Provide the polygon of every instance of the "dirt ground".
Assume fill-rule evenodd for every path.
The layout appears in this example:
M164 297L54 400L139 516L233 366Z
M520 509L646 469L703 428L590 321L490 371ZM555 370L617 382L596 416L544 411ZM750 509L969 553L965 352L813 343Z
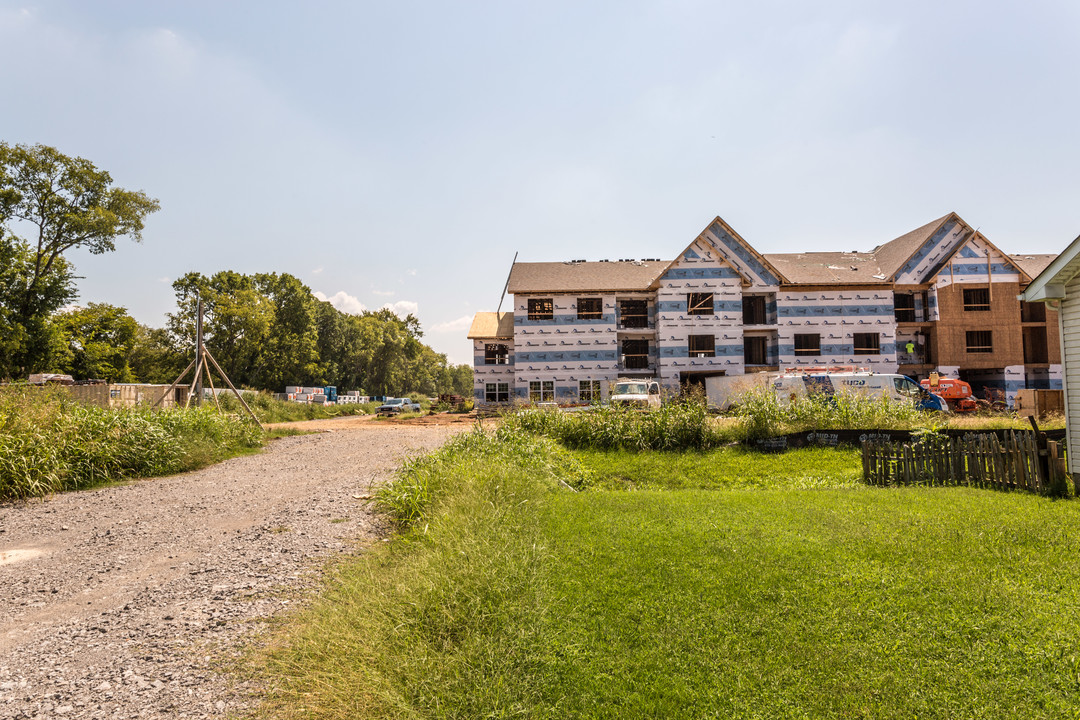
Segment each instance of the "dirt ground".
M360 417L298 423L301 428L325 432L274 440L265 451L191 473L52 497L42 501L0 505L0 718L215 718L242 714L257 701L258 689L227 673L229 664L265 627L264 620L293 607L318 580L320 567L334 554L360 551L388 530L368 507L367 496L407 455L436 447L453 434L471 428L472 419L439 422L438 417L383 421Z
M284 423L268 424L269 428L287 427L307 431L323 431L339 429L382 427L418 427L473 426L477 421L476 411L468 413L446 413L409 417L366 415L345 416L336 418Z

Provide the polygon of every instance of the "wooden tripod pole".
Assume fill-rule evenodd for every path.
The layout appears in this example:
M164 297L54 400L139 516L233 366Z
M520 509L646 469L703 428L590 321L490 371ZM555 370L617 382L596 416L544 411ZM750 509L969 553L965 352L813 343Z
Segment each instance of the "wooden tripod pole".
M195 403L196 407L201 406L202 396L202 377L201 368L205 367L203 356L204 351L203 336L203 307L201 297L201 292L196 291L196 303L197 307L196 316L196 365L197 369L192 387L192 391L195 395Z
M192 360L189 364L180 374L167 389L150 408L153 409L163 402L163 401L180 383L183 378L187 373L195 364L195 360Z
M189 406L194 395L196 386L200 384L199 383L204 367L201 357L197 362L197 364L193 380L191 385L184 405L185 409ZM196 405L199 405L198 401L196 401Z
M221 368L212 354L207 349L203 348L204 356L209 360L217 370L219 374L225 381L236 396L242 405L256 423L262 427L262 424L243 398L241 394L234 386L229 378Z

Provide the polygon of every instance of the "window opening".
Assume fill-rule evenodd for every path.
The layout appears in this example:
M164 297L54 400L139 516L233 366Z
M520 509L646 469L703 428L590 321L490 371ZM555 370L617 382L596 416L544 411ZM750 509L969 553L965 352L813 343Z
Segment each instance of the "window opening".
M854 354L859 355L876 355L880 354L880 335L877 333L854 333Z
M766 298L763 296L744 296L742 301L743 317L743 325L762 325L766 324Z
M990 297L988 288L965 288L963 291L963 299L964 311L990 311Z
M485 388L485 400L488 402L509 402L509 383L486 383Z
M528 299L528 320L549 320L553 319L553 298L541 298L539 299Z
M993 352L992 341L992 331L966 331L966 351L969 353L989 353Z
M603 307L602 298L578 298L577 303L577 318L583 320L602 319L603 315Z
M894 311L896 322L916 322L915 303L915 295L910 293L904 294L894 294Z
M1045 304L1041 302L1031 302L1021 301L1021 321L1026 323L1031 322L1046 322L1046 313Z
M623 364L625 369L649 369L649 344L647 340L628 340L623 341L622 345L623 359Z
M620 300L620 326L624 328L648 328L648 309L646 300Z
M1046 327L1026 327L1022 329L1023 350L1025 363L1037 363L1039 364L1048 362L1047 337Z
M687 293L687 312L691 315L714 315L713 293Z
M820 334L794 334L795 356L821 356L820 345Z
M715 357L715 335L688 335L688 349L690 357Z
M767 364L767 339L764 337L744 337L744 363L747 365L763 365Z
M586 403L593 403L600 402L602 396L601 389L601 381L597 380L583 380L579 382L579 401Z
M490 365L503 365L508 364L508 347L504 344L496 344L490 343L485 345L485 364Z

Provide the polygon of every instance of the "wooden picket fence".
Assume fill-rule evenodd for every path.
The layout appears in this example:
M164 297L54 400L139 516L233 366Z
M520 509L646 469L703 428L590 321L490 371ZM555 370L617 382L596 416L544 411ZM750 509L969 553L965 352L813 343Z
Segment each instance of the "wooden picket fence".
M1000 440L995 434L977 434L957 438L939 437L926 442L901 443L869 440L862 443L863 475L866 482L873 485L957 485L1008 490L1021 490L1042 494L1060 494L1064 483L1069 482L1062 449L1057 442L1049 441L1033 432L1009 431Z

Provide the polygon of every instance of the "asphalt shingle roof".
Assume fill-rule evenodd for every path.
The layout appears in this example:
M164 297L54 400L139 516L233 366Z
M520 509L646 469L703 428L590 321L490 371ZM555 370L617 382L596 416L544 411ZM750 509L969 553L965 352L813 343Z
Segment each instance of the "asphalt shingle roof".
M933 234L954 213L950 213L944 216L911 231L874 249L871 253L877 260L882 272L891 277L900 270L907 261Z
M543 262L515 263L511 271L508 289L510 293L529 293L591 291L646 291L654 284L670 263L654 260L650 261L573 262Z
M1015 254L1008 257L1017 265L1032 279L1036 278L1044 270L1050 265L1057 256L1056 254Z
M847 252L810 252L805 253L765 254L766 259L793 284L885 284L888 276L883 272L875 255L869 253Z

